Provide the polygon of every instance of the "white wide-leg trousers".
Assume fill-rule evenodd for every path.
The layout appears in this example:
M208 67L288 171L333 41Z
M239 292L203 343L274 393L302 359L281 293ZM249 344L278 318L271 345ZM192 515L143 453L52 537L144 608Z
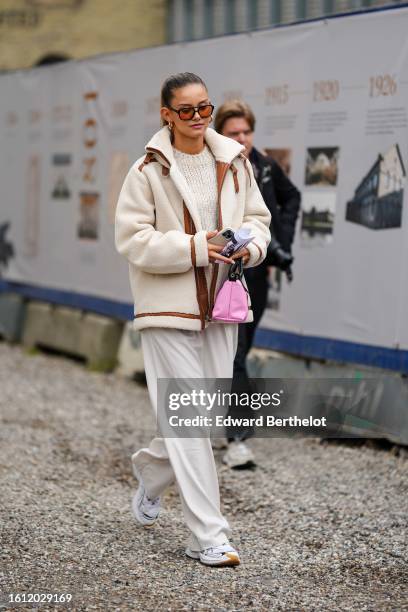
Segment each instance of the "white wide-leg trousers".
M176 479L179 490L185 521L191 533L188 544L193 551L220 545L227 541L230 534L230 527L220 510L220 500L218 478L210 438L171 438L154 438L148 448L142 448L131 457L137 472L142 476L148 496L152 498L158 496ZM201 331L192 331L164 328L149 328L141 331L141 335L147 383L152 406L157 416L157 378L233 378L233 363L237 346L238 326L234 324L222 324L214 323Z

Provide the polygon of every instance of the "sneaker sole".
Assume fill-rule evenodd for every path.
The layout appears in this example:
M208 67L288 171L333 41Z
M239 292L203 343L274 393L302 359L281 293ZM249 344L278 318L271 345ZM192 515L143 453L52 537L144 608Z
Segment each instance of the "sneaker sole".
M199 560L202 564L213 567L217 567L236 566L240 564L240 559L238 555L233 553L224 553L228 558L221 561L211 560L202 560L200 553L196 551L192 551L191 549L187 548L184 553L190 558L195 560Z
M204 560L200 558L201 563L205 565L213 567L217 567L236 566L240 564L240 560L238 556L232 553L224 553L228 558L221 561Z

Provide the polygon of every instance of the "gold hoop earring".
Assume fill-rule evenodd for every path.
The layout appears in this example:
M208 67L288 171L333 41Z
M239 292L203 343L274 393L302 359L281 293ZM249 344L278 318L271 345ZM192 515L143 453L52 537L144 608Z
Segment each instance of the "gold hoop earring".
M168 125L169 130L172 131L173 129L173 123L171 122L169 122Z

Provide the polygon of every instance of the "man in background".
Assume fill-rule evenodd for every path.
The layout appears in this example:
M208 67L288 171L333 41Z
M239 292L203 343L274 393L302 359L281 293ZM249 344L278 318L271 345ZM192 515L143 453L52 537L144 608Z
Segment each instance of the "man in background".
M275 160L264 155L253 146L254 133L256 120L251 108L241 100L227 101L218 109L215 119L215 127L216 131L237 141L245 147L244 153L251 162L259 188L272 216L270 231L272 239L265 260L259 266L245 270L245 275L251 299L254 319L252 323L239 324L238 346L234 364L232 391L237 393L252 392L246 366L246 358L252 345L256 329L261 319L266 306L271 268L276 267L287 274L289 281L292 277L291 268L292 261L291 248L295 233L296 222L300 206L301 195ZM237 469L251 468L256 465L253 453L244 441L254 433L253 428L227 428L228 449L222 460L230 467ZM237 406L232 411L235 416L249 417L254 416L250 407L241 408Z

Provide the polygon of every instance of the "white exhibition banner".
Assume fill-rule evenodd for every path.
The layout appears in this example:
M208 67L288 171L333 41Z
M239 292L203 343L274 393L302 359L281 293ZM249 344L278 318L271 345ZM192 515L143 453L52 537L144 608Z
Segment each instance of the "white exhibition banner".
M0 79L0 171L1 193L0 226L0 268L4 280L131 304L127 263L114 249L114 213L119 190L130 165L143 154L146 142L159 127L159 92L162 81L170 74L186 70L198 73L206 82L215 106L231 97L241 97L251 105L257 117L255 145L278 159L302 194L302 211L299 218L294 248L294 280L290 285L284 276L274 278L262 327L307 337L319 337L393 349L408 349L408 228L406 191L408 83L408 9L397 9L313 22L252 33L117 54L2 75ZM3 257L11 243L13 256Z

